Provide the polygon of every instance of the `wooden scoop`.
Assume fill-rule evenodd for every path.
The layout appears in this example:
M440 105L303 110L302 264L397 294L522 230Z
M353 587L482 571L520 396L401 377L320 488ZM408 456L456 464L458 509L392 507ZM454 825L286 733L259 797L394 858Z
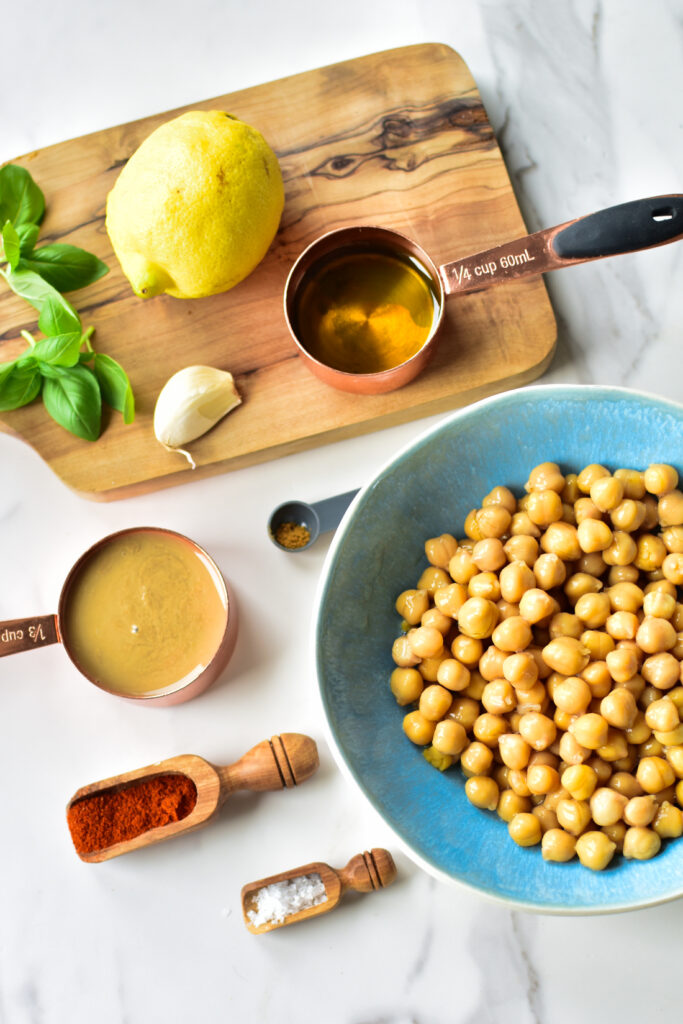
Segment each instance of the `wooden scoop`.
M241 898L244 921L248 930L254 934L259 934L321 914L329 912L337 906L344 891L350 889L360 892L369 892L390 885L396 877L396 869L392 856L386 849L375 848L353 857L343 869L336 870L324 863L318 862L309 864L247 884L242 888ZM281 921L271 921L255 926L248 917L248 911L257 911L257 893L268 886L302 877L307 875L319 875L325 889L325 896L323 901L289 914Z
M95 863L192 831L208 823L214 816L230 794L238 790L265 791L292 787L308 779L319 766L317 746L313 738L297 733L286 733L260 742L234 764L227 766L216 766L195 755L180 755L130 772L93 783L78 790L67 804L67 817L73 805L84 798L109 790L116 792L131 784L161 775L179 773L190 778L196 786L197 797L195 806L186 817L162 826L150 829L135 837L92 852L78 852L83 861Z

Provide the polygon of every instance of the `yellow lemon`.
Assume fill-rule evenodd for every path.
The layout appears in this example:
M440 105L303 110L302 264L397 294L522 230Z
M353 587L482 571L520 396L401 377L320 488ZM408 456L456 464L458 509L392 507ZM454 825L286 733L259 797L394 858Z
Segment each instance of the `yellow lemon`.
M259 131L222 111L190 111L161 125L142 143L124 167L107 199L106 227L116 255L136 294L144 299L163 292L179 298L195 298L226 291L244 279L263 258L277 231L284 203L284 192L278 160Z

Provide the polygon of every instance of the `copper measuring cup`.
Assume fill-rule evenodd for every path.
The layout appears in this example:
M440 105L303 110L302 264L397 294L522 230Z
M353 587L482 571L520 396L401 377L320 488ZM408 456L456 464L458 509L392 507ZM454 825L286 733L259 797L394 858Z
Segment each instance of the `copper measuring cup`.
M60 642L70 659L81 674L100 689L127 700L162 706L182 703L202 693L215 681L226 666L233 652L237 636L237 613L233 594L213 559L196 543L183 535L170 530L154 527L132 527L106 536L85 551L71 568L61 589L57 613L53 614L0 621L0 657ZM113 541L123 537L151 533L171 537L187 545L200 559L207 570L225 611L223 632L219 643L207 664L199 666L193 674L164 689L148 693L130 693L111 688L85 669L71 648L65 622L65 614L68 606L71 588L79 572L92 557Z
M310 371L327 384L344 391L362 394L377 394L397 389L417 377L434 353L443 316L445 300L451 296L485 289L517 279L610 256L644 250L683 238L683 195L672 194L631 201L590 214L442 265L438 267L416 242L397 232L382 227L358 226L344 228L325 234L307 247L292 266L285 286L284 299L285 320L300 356ZM435 302L434 318L428 335L416 354L391 368L372 373L353 373L338 369L319 360L302 344L297 317L297 300L303 287L326 261L344 250L394 254L404 258L430 280Z

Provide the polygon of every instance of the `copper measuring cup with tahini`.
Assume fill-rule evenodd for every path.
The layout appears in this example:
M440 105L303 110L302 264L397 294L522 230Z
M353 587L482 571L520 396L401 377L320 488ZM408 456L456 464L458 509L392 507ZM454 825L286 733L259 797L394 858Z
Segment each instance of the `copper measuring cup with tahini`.
M445 301L450 296L487 289L513 280L594 260L656 247L683 238L683 194L671 194L627 202L561 224L439 266L434 263L424 249L413 240L393 230L374 226L351 226L327 233L309 245L292 266L285 286L284 299L285 320L300 356L309 370L327 384L344 391L362 394L377 394L397 389L417 377L434 353L443 316ZM319 360L307 350L297 333L296 303L301 287L326 258L349 250L394 253L414 264L430 280L435 300L434 318L428 336L416 354L391 368L372 373L352 373L337 369Z
M237 613L233 594L217 565L204 549L188 538L174 531L156 527L133 527L105 536L83 553L71 568L61 589L57 613L46 615L0 621L0 657L61 642L70 659L80 673L100 689L123 699L159 706L166 706L182 703L202 693L215 681L226 666L233 652L237 636ZM184 679L165 690L148 693L129 693L110 688L96 678L84 668L70 647L64 624L72 584L85 564L112 541L131 535L146 533L159 534L171 537L187 545L200 558L208 572L225 609L225 622L221 639L207 664L198 668L191 678Z

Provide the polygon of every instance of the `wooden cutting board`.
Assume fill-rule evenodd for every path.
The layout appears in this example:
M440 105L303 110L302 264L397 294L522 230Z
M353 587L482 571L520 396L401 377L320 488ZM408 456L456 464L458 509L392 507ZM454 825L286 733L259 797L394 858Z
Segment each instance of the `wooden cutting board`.
M0 416L0 428L26 440L67 485L90 498L108 501L241 467L452 408L536 378L550 362L557 334L554 317L541 277L449 300L437 357L417 380L396 392L375 396L345 394L320 383L301 363L286 330L281 298L289 268L302 249L321 233L358 222L390 226L416 239L438 263L493 246L526 233L500 152L472 76L459 55L443 44L424 44L379 53L212 99L55 145L19 158L46 194L47 211L40 240L70 242L96 253L111 269L101 281L71 296L86 325L95 325L94 347L120 360L130 376L138 407L134 425L124 426L119 415L105 412L103 435L94 444L77 439L53 423L40 402ZM278 236L265 259L249 278L228 293L199 300L179 300L164 295L143 302L133 294L115 259L104 225L105 200L122 166L146 136L160 124L187 109L224 109L260 129L279 157L285 184L285 208ZM152 418L157 394L172 372L197 362L231 370L244 403L191 448L199 468L191 470L182 456L164 450L153 437ZM0 297L0 361L13 358L26 348L19 331L36 327L29 305L4 290Z

